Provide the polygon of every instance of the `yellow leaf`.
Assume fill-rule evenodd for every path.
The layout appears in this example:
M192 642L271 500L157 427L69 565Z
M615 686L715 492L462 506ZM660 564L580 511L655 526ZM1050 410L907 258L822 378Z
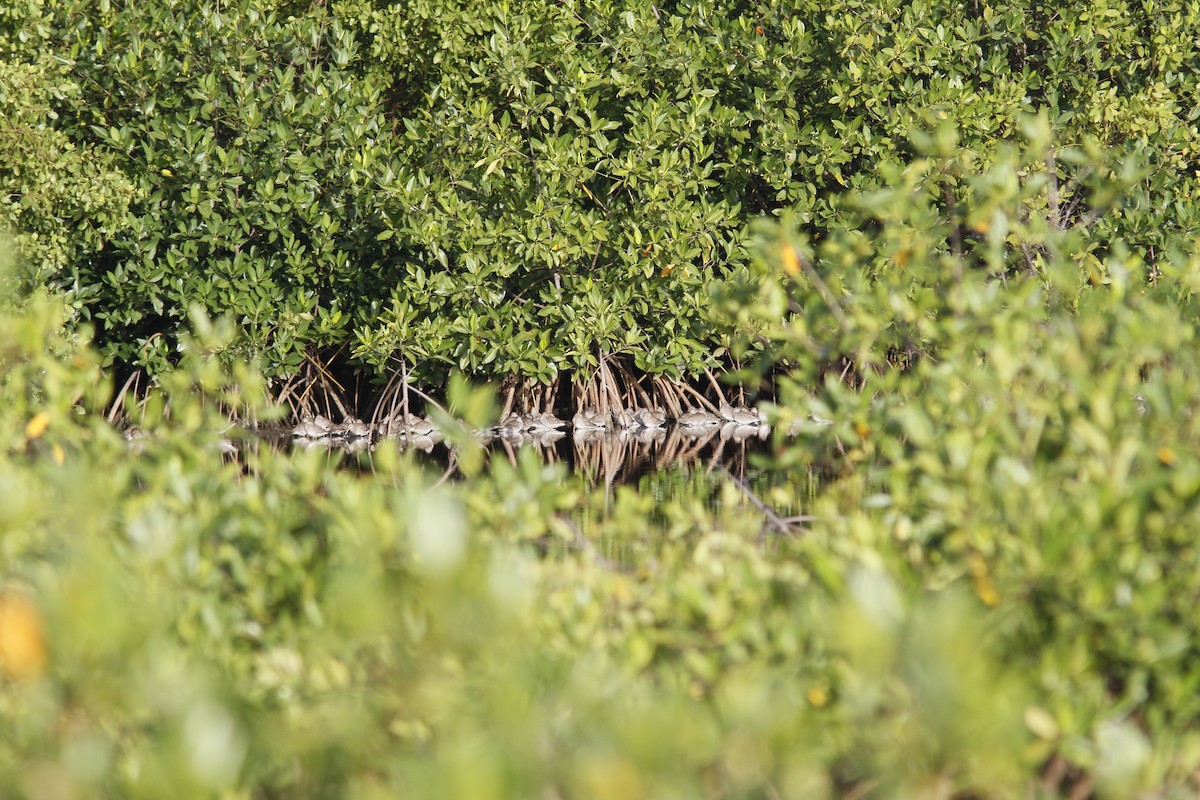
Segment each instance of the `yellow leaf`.
M50 416L46 411L41 411L34 415L27 424L25 430L25 436L27 440L35 440L41 437L46 431L49 425L50 420Z
M972 579L973 587L978 598L989 608L994 608L999 605L1001 598L995 587L986 562L978 553L973 553L968 556L968 564Z
M806 698L810 705L817 708L825 706L828 701L828 693L822 688L814 686L808 689L806 693Z
M800 263L799 256L794 247L789 243L785 243L781 249L781 255L782 267L785 273L793 277L798 274L800 267Z
M975 578L974 582L974 586L976 593L980 600L986 606L990 608L994 608L998 606L1001 599L989 576L984 575Z
M65 452L59 444L54 444L51 449L51 457L55 464L61 466L65 461Z
M1177 459L1177 457L1173 449L1167 446L1163 446L1158 450L1157 455L1158 460L1163 464L1167 466L1173 465Z
M44 672L47 658L44 632L41 617L33 604L23 597L9 593L0 596L0 671L16 681L35 677Z

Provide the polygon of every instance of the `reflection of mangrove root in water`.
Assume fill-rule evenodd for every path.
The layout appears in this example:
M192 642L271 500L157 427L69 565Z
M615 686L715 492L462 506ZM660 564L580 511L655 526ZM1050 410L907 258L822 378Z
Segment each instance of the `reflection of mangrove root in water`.
M764 440L771 430L768 425L741 426L731 423L717 424L685 426L678 424L667 427L612 432L593 429L575 429L572 439L575 470L591 476L594 482L610 485L634 479L641 475L679 465L698 463L706 464L708 472L725 465L739 470L744 467L748 440Z
M481 430L452 432L452 442L460 442L466 433L515 461L518 448L537 448L546 461L569 460L576 470L603 477L608 484L676 464L704 460L716 466L731 453L744 455L746 441L767 439L771 429L758 409L738 408L723 404L718 413L693 408L672 419L661 409L626 409L616 414L584 409L576 413L571 423L545 411L528 414L508 413L497 425ZM398 410L371 424L348 414L339 423L322 414L307 416L286 431L263 431L232 426L216 446L223 455L236 459L240 451L256 449L261 444L278 447L289 441L297 449L323 448L335 453L372 453L382 441L391 441L402 449L430 453L448 437L433 419ZM130 425L124 430L132 451L141 452L149 442L149 433ZM447 444L451 465L455 464L455 446ZM559 444L570 434L566 450Z
M470 432L481 442L515 463L518 448L536 448L547 462L566 460L576 469L612 485L673 465L701 462L710 469L744 460L748 441L766 440L771 430L758 410L723 405L718 414L693 408L672 419L662 409L626 409L617 415L588 410L578 412L570 423L549 412L506 415L495 427ZM391 441L401 448L431 452L447 438L432 419L400 411L372 424L348 415L338 424L322 414L304 418L284 435L300 449L322 448L351 454L374 451L383 440ZM228 440L231 450L255 439L238 442L236 438ZM450 463L454 465L454 446L448 443ZM457 434L451 440L462 441Z

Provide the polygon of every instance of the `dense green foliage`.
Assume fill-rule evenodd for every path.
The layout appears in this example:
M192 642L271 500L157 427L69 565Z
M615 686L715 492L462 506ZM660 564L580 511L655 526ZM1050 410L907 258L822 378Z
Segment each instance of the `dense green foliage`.
M97 284L87 313L100 324L107 355L161 372L174 359L173 335L193 303L234 318L243 332L238 347L261 357L268 374L295 373L305 348L339 342L353 313L369 300L384 264L373 243L381 221L374 185L389 166L389 134L371 83L354 71L355 45L348 35L328 20L282 18L253 4L133 4L73 19L68 38L74 69L88 78L86 104L73 109L76 126L123 159L138 190L124 230L112 242L88 278Z
M233 349L258 356L269 376L294 375L304 356L336 352L379 375L404 362L417 380L439 387L452 366L481 377L520 376L543 381L589 369L613 354L643 372L679 375L730 363L726 348L740 327L710 304L712 284L747 261L752 219L789 210L811 236L852 223L846 193L886 188L894 177L888 166L915 157L914 136L950 121L968 158L955 159L928 208L953 234L936 248L972 248L984 219L965 219L967 178L985 172L1018 137L1023 114L1044 114L1055 146L1092 144L1101 161L1081 164L1047 154L1040 167L1063 188L1049 203L1054 226L1084 228L1093 251L1123 240L1151 264L1194 229L1197 137L1193 111L1196 8L1184 3L1080 3L1047 12L1036 4L871 3L712 4L463 3L427 0L398 4L357 0L304 8L260 0L172 4L63 0L22 4L0 16L0 41L14 57L3 73L6 217L20 232L36 280L68 289L83 318L94 320L105 358L162 372L175 358L190 304L233 315L243 335ZM1132 157L1145 167L1112 198L1084 198L1076 188ZM1015 249L1003 254L1009 270L1022 268L1029 255Z
M89 144L75 144L67 134L52 126L52 104L78 96L79 90L62 65L0 60L0 183L4 190L0 198L0 224L10 231L19 231L18 241L30 267L33 282L48 283L69 292L77 307L96 299L97 291L79 280L93 274L97 254L123 225L134 189L107 152Z
M366 354L456 338L452 353L466 369L498 357L503 371L530 372L530 351L542 376L545 363L594 364L595 346L607 352L634 352L639 369L692 369L719 354L729 326L710 311L704 295L712 279L745 261L748 219L787 208L814 233L845 223L845 188L867 191L888 185L887 163L911 155L910 136L938 120L952 120L975 157L957 175L977 174L995 158L998 143L1015 138L1021 115L1042 110L1061 143L1086 139L1127 152L1144 151L1154 170L1130 197L1137 212L1092 220L1088 205L1061 205L1062 225L1087 217L1099 242L1121 233L1152 249L1194 226L1194 211L1174 200L1193 191L1197 136L1186 103L1196 79L1181 68L1196 53L1191 18L1181 8L1094 10L1091 3L1044 13L1037 4L1009 4L1004 10L950 3L743 4L735 12L712 3L628 4L495 3L487 7L434 0L401 5L345 0L337 12L370 33L372 58L412 108L404 116L407 169L398 174L397 234L422 247L425 262L400 287L390 326L361 337ZM951 216L962 202L952 173L932 211ZM1078 165L1051 163L1050 167L1066 185ZM492 342L482 333L497 329L512 333ZM464 310L478 294L489 307Z

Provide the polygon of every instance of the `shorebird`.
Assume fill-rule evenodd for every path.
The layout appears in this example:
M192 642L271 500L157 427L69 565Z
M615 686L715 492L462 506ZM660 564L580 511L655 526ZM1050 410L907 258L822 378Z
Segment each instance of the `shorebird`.
M356 439L365 438L369 436L371 432L371 427L356 417L347 415L343 420L343 422L335 428L333 432L347 439Z
M606 430L610 423L610 415L607 411L603 412L592 409L580 409L574 416L572 422L575 431Z
M333 422L318 414L315 418L308 418L304 419L292 429L291 433L293 437L305 439L318 439L330 437L334 427Z
M628 409L622 409L614 413L614 421L617 429L623 429L627 430L635 427L635 422L632 410Z
M525 418L525 430L537 433L556 431L565 427L567 423L563 420L559 418L551 412L543 412L543 413L531 415Z
M521 437L525 429L526 422L520 415L513 413L509 413L502 418L495 427L491 429L494 435L509 441Z
M650 429L662 427L665 423L667 418L665 413L657 409L644 409L640 408L623 410L617 413L617 425L619 429L634 431L650 428Z
M390 421L381 422L380 431L388 431L390 436L405 437L415 437L431 435L435 429L433 422L426 418L422 418L410 413L394 416Z
M762 424L764 420L759 410L741 407L732 407L722 402L720 409L720 415L723 420L734 423L739 426L758 426Z
M664 427L668 418L664 411L656 409L640 409L634 412L634 416L636 421L641 428L650 429L658 429Z
M679 427L688 428L698 428L715 427L721 424L721 418L709 412L697 409L692 409L683 413L676 419L676 423Z

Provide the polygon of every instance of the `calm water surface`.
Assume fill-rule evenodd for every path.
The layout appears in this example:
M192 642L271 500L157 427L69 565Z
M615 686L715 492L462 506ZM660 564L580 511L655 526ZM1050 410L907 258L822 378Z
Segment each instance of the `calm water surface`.
M497 439L487 445L484 458L516 463L522 453L533 453L544 462L561 464L569 478L579 481L589 496L591 513L606 517L619 487L630 487L660 503L699 501L712 510L723 500L722 486L733 483L748 511L787 521L807 514L807 505L830 476L828 472L813 467L800 474L778 468L775 457L778 444L774 436L722 437L717 428L696 433L673 428L663 431L643 431L641 435L614 433L592 436L561 435L517 443ZM241 449L263 447L312 450L323 454L334 467L367 471L375 470L375 453L363 440L348 447L323 441L308 443L277 433L255 436L240 442ZM457 479L452 452L443 442L425 450L413 449L414 455L445 480ZM784 487L788 491L774 492L775 487ZM576 520L586 528L587 519Z

